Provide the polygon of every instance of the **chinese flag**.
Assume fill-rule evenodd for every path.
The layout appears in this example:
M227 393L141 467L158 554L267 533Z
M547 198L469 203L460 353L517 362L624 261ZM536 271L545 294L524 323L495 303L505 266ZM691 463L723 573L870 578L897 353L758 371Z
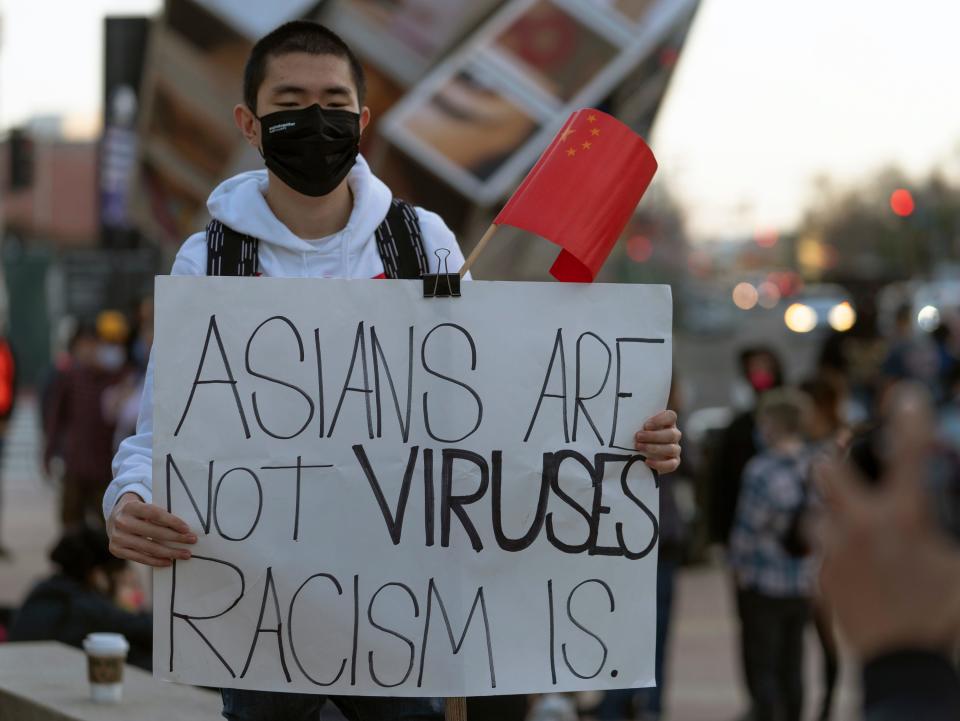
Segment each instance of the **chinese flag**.
M652 152L642 138L612 116L593 109L582 109L573 113L494 221L496 225L510 225L535 233L558 245L563 249L549 271L559 281L592 282L620 235L656 172L657 164Z

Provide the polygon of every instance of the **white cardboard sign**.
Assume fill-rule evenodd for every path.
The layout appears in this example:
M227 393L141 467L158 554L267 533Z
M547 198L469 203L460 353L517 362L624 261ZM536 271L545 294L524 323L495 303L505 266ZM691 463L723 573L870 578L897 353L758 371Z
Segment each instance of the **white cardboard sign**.
M183 518L200 536L192 559L155 572L155 671L161 678L205 686L357 695L461 696L650 686L654 680L655 598L658 521L657 479L633 448L632 435L666 402L671 370L671 298L667 286L465 282L461 299L424 299L419 281L160 277L156 285L153 500Z

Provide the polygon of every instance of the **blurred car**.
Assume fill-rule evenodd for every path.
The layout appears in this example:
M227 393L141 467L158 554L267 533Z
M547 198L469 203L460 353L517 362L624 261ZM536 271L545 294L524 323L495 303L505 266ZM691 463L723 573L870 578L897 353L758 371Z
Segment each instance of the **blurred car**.
M796 333L807 333L820 330L832 329L841 332L849 330L856 323L856 314L851 295L841 286L833 284L814 284L805 286L803 290L794 297L784 312L784 322L788 329Z

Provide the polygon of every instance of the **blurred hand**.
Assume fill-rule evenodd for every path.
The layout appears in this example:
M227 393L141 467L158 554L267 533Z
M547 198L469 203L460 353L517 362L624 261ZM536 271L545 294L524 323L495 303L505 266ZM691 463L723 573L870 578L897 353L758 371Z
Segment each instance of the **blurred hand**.
M831 461L818 466L818 480L825 498L826 510L820 531L822 550L821 589L837 616L841 628L848 641L864 659L902 648L945 650L956 640L960 631L960 550L942 531L932 513L922 471L936 434L929 399L916 388L898 387L888 422L890 454L886 472L878 487L868 487L857 470L845 462Z
M681 448L680 443L682 435L677 426L677 414L671 410L666 410L654 416L647 421L642 429L635 434L635 449L646 456L646 465L662 474L673 472L680 466Z
M196 544L197 538L184 521L153 504L145 503L136 493L125 493L117 501L107 523L107 532L110 539L109 549L115 556L156 567L170 566L172 559L185 560L191 557L190 551L170 544Z

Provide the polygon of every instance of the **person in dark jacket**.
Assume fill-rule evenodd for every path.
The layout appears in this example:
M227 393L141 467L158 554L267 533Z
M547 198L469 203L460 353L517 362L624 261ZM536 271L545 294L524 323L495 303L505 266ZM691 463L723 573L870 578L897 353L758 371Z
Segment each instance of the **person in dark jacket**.
M64 471L61 505L61 521L64 530L84 525L90 521L102 522L101 499L112 476L111 463L114 447L114 425L104 414L103 393L125 376L126 353L123 345L127 333L120 315L105 311L99 315L96 328L81 327L73 347L73 363L60 376L52 389L46 414L44 465L48 478L51 474L51 462L56 454L63 454Z
M57 568L56 573L40 582L31 590L22 606L14 616L8 637L9 641L57 641L79 648L87 634L97 632L122 633L130 644L128 662L148 670L151 666L152 644L152 620L150 614L126 611L115 603L116 580L126 567L126 562L110 555L106 533L99 529L81 528L68 531L51 551L50 557Z
M739 362L741 373L753 395L753 401L748 409L735 416L719 438L710 486L710 526L712 540L727 546L733 525L743 471L747 464L759 451L755 418L756 402L765 392L783 386L784 378L780 359L772 349L763 346L747 347L740 353Z

